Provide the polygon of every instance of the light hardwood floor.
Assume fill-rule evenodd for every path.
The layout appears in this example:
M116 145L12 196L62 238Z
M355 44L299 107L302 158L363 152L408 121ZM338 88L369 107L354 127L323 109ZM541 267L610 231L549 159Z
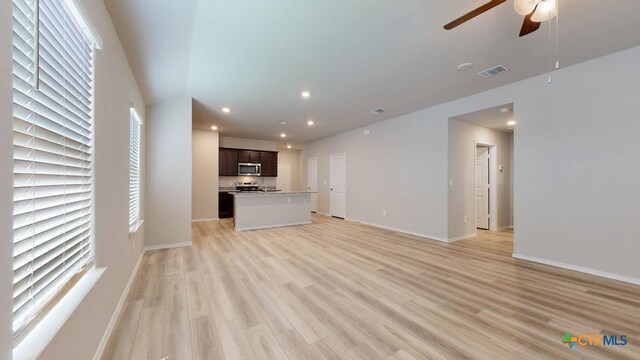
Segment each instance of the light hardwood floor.
M508 359L640 359L640 287L564 270L512 259L512 234L483 232L476 238L447 244L321 216L314 216L312 225L240 233L234 232L230 220L193 224L193 247L147 252L104 355L103 359ZM604 334L627 335L629 344L625 346L576 347L572 350L562 343L565 332L573 334Z

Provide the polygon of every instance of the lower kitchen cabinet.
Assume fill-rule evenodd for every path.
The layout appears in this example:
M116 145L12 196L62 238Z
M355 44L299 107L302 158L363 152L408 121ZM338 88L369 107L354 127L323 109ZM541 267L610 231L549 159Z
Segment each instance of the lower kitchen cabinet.
M219 219L229 218L233 218L234 208L234 197L232 193L226 192L219 192Z

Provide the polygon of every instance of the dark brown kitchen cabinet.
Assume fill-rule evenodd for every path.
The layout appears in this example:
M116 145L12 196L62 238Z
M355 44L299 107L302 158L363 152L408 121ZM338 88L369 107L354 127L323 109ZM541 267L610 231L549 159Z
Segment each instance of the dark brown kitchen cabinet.
M234 211L234 199L232 194L228 192L219 192L219 219L228 218L232 218Z
M267 177L277 177L278 173L277 171L277 167L278 159L277 161L278 153L276 152L269 152L261 151L260 154L261 171L261 175Z
M219 148L219 176L238 176L238 150L233 149Z
M278 153L269 151L245 150L241 149L219 148L219 176L238 176L238 163L256 163L261 164L261 176L266 177L277 177L278 173L277 169L278 161Z
M238 162L241 163L260 163L260 153L259 151L249 150L238 150Z

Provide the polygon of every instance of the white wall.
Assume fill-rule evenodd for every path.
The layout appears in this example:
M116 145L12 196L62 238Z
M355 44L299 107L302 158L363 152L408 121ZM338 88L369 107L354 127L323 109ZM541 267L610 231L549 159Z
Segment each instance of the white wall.
M147 131L147 154L146 158L147 184L146 202L147 212L147 236L145 246L160 247L175 244L191 243L192 180L192 98L182 97L162 102L148 107L146 123Z
M515 253L640 279L640 266L636 258L640 250L640 229L637 225L637 216L640 212L640 191L637 186L640 181L640 120L640 103L637 99L640 89L640 46L628 50L559 70L554 75L554 83L549 85L543 75L369 126L371 135L363 135L362 128L307 144L303 152L303 182L306 183L306 157L319 157L319 206L321 212L328 212L328 188L322 181L328 178L328 156L332 153L347 151L347 217L443 238L448 236L447 123L450 117L513 102L518 123L514 140L514 218L516 229ZM383 206L390 212L387 218L380 216Z
M276 151L276 142L274 141L243 138L239 138L223 136L220 136L220 147L226 148L247 149L253 150L272 151Z
M509 172L509 176L511 180L509 189L510 193L509 198L510 202L509 209L510 209L509 214L509 223L512 227L514 224L514 180L513 182L514 176L514 133L511 132L509 142L509 150L511 155L510 160Z
M103 49L96 52L95 65L95 139L94 156L95 186L94 190L95 202L94 243L96 267L105 269L103 274L60 328L54 331L53 338L42 351L39 359L90 359L98 347L140 255L144 241L144 227L130 240L128 221L129 151L129 110L131 100L135 103L140 114L144 117L144 105L109 16L101 1L80 0L80 5L103 39ZM11 240L11 221L7 222L7 215L11 213L12 195L7 187L12 185L11 119L7 116L11 111L11 51L1 51L0 56L0 150L0 255L0 291L2 295L0 302L0 359L11 358L12 339L6 337L11 331L10 307L5 302L10 301L12 272L10 268ZM1 0L0 8L5 9L0 16L0 42L2 49L11 49L11 6L9 0ZM27 344L28 336L23 343Z
M0 9L4 9L0 14L0 49L4 49L0 53L0 360L11 359L12 339L12 301L13 285L12 258L13 248L12 241L13 237L12 230L13 172L12 124L12 52L8 50L12 48L12 34L11 27L12 21L11 0L0 0Z
M422 111L372 125L366 128L371 132L366 136L361 128L305 145L301 154L302 168L301 172L302 184L307 184L307 158L318 157L318 212L329 214L329 158L331 154L346 152L347 203L346 210L347 218L398 229L432 238L447 239L447 193L445 180L447 171L447 116L428 109ZM446 119L443 121L431 121L430 117ZM381 214L384 209L388 212L386 218Z
M497 228L510 226L511 202L510 190L511 186L511 152L510 145L511 134L474 125L459 120L451 119L449 123L448 142L448 154L449 178L456 185L448 192L448 235L449 239L457 238L476 233L475 194L475 142L494 145L492 156L497 155L497 166L503 165L503 172L496 170L497 214L491 214L492 222L497 220ZM465 215L468 221L464 223Z
M514 217L517 239L514 252L522 254L640 279L640 228L637 223L640 212L640 140L639 102L640 84L640 46L632 49L562 70L556 75L552 86L545 84L543 77L528 85L526 91L520 83L513 87L519 98L514 105L518 123L515 135L515 210Z
M218 166L219 156L219 133L216 131L200 130L192 130L192 168L192 220L197 220L214 219L218 218L218 179L219 170Z

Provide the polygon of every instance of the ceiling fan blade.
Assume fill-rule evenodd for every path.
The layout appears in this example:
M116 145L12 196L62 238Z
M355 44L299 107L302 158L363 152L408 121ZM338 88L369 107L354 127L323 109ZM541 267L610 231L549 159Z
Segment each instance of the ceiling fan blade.
M524 21L521 28L519 36L522 37L534 32L540 28L541 24L540 22L536 22L531 20L532 16L536 11L538 6L537 4L533 11L524 18Z
M489 2L462 16L459 18L445 25L443 29L450 30L478 16L485 12L490 10L495 7L507 1L508 0L493 0Z

